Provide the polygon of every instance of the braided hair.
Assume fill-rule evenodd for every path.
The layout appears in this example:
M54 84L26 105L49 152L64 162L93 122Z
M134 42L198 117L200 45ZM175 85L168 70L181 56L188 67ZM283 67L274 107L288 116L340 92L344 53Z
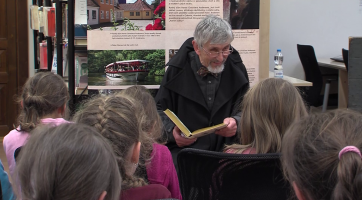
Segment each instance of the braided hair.
M139 142L140 140L142 129L140 123L142 121L143 115L142 109L138 102L131 98L126 96L122 97L123 96L108 95L110 96L103 96L95 97L86 103L81 110L76 113L73 120L78 123L86 124L96 128L102 136L108 140L112 147L116 155L118 165L122 180L122 191L131 188L143 186L147 184L144 179L138 177L132 174L128 173L132 165L129 160L129 154L133 145Z

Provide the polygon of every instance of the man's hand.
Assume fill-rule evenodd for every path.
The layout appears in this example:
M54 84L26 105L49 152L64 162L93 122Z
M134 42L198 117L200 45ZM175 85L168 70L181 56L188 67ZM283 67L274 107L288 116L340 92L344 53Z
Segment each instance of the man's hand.
M228 124L228 126L216 131L215 130L215 134L225 137L231 137L235 135L236 133L237 127L236 120L233 118L225 118L223 122L223 123Z
M189 146L190 145L196 141L196 138L190 139L186 138L181 135L181 131L180 130L176 125L173 130L173 135L175 139L176 143L179 147Z

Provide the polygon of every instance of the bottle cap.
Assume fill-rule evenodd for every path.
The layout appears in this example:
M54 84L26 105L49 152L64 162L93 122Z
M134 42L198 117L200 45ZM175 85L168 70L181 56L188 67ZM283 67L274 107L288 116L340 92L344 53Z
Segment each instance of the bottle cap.
M277 49L277 51L281 51L281 49Z

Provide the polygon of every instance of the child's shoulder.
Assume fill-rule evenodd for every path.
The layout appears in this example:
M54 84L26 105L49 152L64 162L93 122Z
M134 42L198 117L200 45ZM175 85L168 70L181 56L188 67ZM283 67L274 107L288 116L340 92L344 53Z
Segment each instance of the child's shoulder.
M156 143L153 144L152 158L152 162L163 162L165 163L172 162L172 158L171 153L168 148L164 145Z
M29 134L29 133L25 131L21 131L20 127L16 127L18 128L12 130L4 137L3 142L4 144L16 142L22 142L28 138Z

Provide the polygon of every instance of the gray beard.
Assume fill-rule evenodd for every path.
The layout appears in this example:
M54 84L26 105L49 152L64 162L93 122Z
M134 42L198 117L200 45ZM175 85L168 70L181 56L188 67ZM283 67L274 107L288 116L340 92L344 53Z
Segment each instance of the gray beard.
M211 67L211 65L210 65L206 68L212 73L217 73L215 74L221 73L224 69L224 64L221 65L215 68Z

